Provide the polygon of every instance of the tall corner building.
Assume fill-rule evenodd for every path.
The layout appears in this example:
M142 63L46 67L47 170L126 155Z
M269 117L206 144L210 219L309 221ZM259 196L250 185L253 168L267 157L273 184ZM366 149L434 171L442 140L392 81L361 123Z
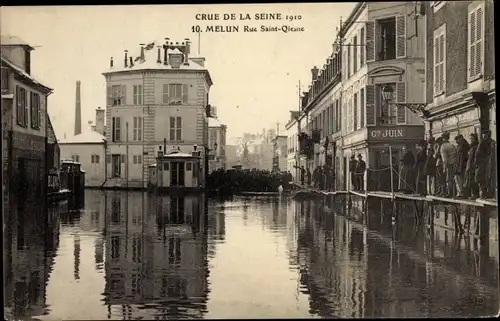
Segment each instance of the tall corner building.
M166 148L166 152L177 149L185 153L191 153L196 145L203 159L208 141L208 121L206 110L209 99L209 92L212 82L210 75L205 65L205 58L190 57L190 43L188 38L185 42L172 42L168 38L164 44L153 43L140 45L135 56L125 50L122 59L115 60L111 57L109 69L103 73L106 79L107 92L106 117L106 179L105 186L116 186L143 187L147 186L149 165L155 164L158 150ZM204 162L201 162L203 178L205 173Z

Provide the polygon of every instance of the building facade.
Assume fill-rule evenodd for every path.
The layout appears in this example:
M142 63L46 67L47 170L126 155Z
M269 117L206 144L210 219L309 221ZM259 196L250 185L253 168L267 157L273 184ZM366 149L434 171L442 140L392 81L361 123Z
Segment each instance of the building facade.
M426 99L426 134L437 137L444 131L450 132L451 140L459 133L468 139L470 133L479 133L488 129L492 131L492 138L496 138L495 58L494 31L494 6L492 1L430 1L425 3L426 32L426 56L427 74L425 95Z
M31 75L31 51L35 49L16 37L2 36L1 41L2 112L3 154L4 186L5 184L4 197L8 201L13 197L25 198L45 195L47 183L46 155L47 135L47 104L48 96L52 93L52 89L44 85Z
M209 159L209 172L211 172L220 169L227 169L226 150L226 140L227 126L221 123L217 117L210 117L209 120L208 145L210 150Z
M277 135L273 140L273 166L272 170L281 172L283 171L287 171L288 158L287 143L287 136L281 135Z
M107 89L106 124L106 137L107 141L106 160L107 173L106 186L122 185L124 181L128 181L128 186L146 187L148 179L148 167L154 163L158 146L166 144L167 150L179 149L185 153L191 153L194 145L198 146L203 159L208 148L208 124L207 109L210 89L212 82L209 72L205 67L205 59L190 57L190 44L188 40L181 43L168 42L154 50L154 43L140 46L140 56L134 57L126 51L123 63L115 64L111 58L109 70L103 73L106 79ZM202 161L202 177L205 177L205 165Z
M407 105L424 103L425 71L425 53L424 20L413 2L359 2L339 31L337 43L340 47L344 63L342 65L342 156L346 165L351 155L362 155L369 169L378 170L390 167L389 145L391 146L393 162L400 162L403 146L415 151L417 141L424 138L424 123ZM390 100L385 100L382 91L388 87L393 94ZM369 170L365 174L364 185L366 190L368 175L376 173Z
M106 166L105 159L107 145L104 133L104 116L105 110L99 107L96 111L96 120L95 125L74 136L62 139L59 142L61 154L61 158L65 160L70 160L81 163L81 168L85 171L85 187L100 187L105 183L106 177Z
M298 157L299 157L298 131L298 117L301 113L298 111L290 111L290 117L289 121L285 125L285 131L287 138L287 161L286 170L291 173L294 181L300 180L300 171L298 167L299 161Z

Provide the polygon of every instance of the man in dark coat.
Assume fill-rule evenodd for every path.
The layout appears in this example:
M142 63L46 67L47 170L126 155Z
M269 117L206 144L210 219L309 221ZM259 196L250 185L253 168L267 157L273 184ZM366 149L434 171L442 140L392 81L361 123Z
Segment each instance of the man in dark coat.
M457 160L455 164L455 178L457 193L457 198L461 198L465 197L463 189L464 187L465 172L466 170L468 153L469 149L469 144L463 136L459 134L455 138L457 145Z
M482 132L482 138L480 142L476 151L475 158L476 169L475 176L476 181L479 186L480 192L480 198L485 198L489 197L488 192L490 180L487 176L488 176L487 169L488 171L489 160L491 153L492 140L491 139L491 133L488 129Z
M479 196L479 191L478 186L475 180L475 170L476 166L475 161L475 156L478 145L478 136L475 132L470 135L470 147L468 151L467 164L466 163L465 176L464 195L472 199L477 199Z
M361 154L358 154L358 160L356 164L355 174L356 176L357 186L357 190L364 190L364 174L366 170L366 164L364 160L363 159Z
M403 157L401 161L402 165L401 167L400 182L399 190L406 194L410 194L414 192L413 168L415 162L415 158L412 152L404 146L403 151Z
M425 169L425 173L427 177L428 185L427 192L431 195L436 195L436 181L435 183L436 175L436 160L434 156L435 152L434 147L435 143L435 139L431 135L427 142L427 151Z
M357 162L355 158L355 155L352 155L349 162L349 169L351 181L351 189L356 190L358 189L357 186L356 176L355 175Z
M416 193L422 195L426 195L426 179L425 170L427 158L427 150L426 141L425 140L418 142L417 148L418 150L414 166L414 170L416 173Z

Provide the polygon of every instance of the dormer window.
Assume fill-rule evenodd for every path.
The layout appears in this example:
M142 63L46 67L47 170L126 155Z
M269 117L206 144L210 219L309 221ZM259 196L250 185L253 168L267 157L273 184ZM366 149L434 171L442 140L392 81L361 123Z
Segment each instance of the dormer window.
M170 57L169 57L172 68L179 68L183 61L183 55L181 54L170 54Z

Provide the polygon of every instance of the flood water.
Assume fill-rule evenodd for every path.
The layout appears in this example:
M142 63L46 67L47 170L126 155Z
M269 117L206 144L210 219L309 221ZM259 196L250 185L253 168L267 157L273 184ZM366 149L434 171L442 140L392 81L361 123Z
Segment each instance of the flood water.
M230 201L207 200L200 196L179 197L153 196L145 193L86 190L83 210L71 210L73 203L62 202L44 212L40 203L24 203L11 209L4 235L4 313L9 319L34 318L42 320L230 318L299 317L459 317L497 315L499 309L498 254L498 243L493 242L488 252L480 251L471 237L459 236L448 230L436 228L430 232L402 214L394 225L381 209L368 209L368 215L345 211L343 200L334 204L318 200L295 201L289 198L236 198Z

